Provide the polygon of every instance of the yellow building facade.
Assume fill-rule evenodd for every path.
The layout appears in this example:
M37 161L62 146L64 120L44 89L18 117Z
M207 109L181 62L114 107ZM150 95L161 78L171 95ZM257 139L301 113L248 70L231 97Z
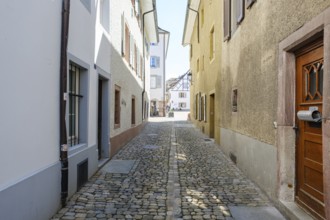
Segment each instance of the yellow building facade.
M221 12L222 5L221 1L209 0L189 0L187 5L186 18L183 40L183 45L190 45L190 68L191 72L190 103L190 117L194 124L204 133L210 137L215 139L216 143L220 143L220 78L221 64L222 26L221 19L218 17Z
M186 20L183 39L183 44L190 44L191 48L190 63L192 74L191 99L191 118L195 125L212 137L212 118L211 113L213 108L210 100L214 91L214 112L215 136L223 152L237 165L239 169L259 186L282 212L290 219L320 219L330 219L330 50L330 0L285 0L271 1L245 0L199 1L189 0L187 7ZM319 115L318 121L301 117L302 112L315 112Z

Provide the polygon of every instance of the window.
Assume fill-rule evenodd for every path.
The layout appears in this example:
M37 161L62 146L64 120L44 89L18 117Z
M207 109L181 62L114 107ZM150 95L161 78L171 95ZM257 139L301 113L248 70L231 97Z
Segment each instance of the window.
M230 36L231 24L231 20L230 22L231 14L231 0L224 0L224 10L223 14L224 16L223 21L223 25L224 41L229 40L231 35Z
M256 0L246 0L246 8L250 8Z
M196 70L198 73L199 71L199 59L197 59Z
M203 28L204 22L204 9L205 8L201 9L201 25Z
M243 21L244 17L244 13L245 9L244 4L246 2L247 7L251 7L249 6L252 5L255 0L228 0L224 0L224 9L223 13L224 17L223 18L224 23L223 24L224 41L229 40L230 38L234 33L237 29L239 24Z
M189 85L188 81L183 81L182 86L183 91L184 90L188 90L189 89Z
M130 50L129 55L130 53L130 58L129 63L132 68L134 68L134 41L133 36L134 35L130 34L129 45L130 43Z
M192 58L193 54L193 46L194 45L190 44L190 60Z
M69 127L68 132L68 145L71 146L76 145L80 143L80 131L79 127L80 105L80 99L84 97L81 95L80 86L81 69L77 66L73 65L75 64L70 63L69 70L69 89L68 87L69 100L68 123Z
M121 36L121 55L124 56L125 56L126 48L125 49L126 39L126 27L124 13L121 16L121 33L122 31Z
M156 89L157 88L156 84L157 86L156 82L157 80L157 76L151 76L150 79L150 88L152 89Z
M144 64L143 66L144 62L142 56L140 56L140 78L143 79L143 72Z
M215 35L214 31L214 27L213 26L210 32L210 60L213 60L215 56L215 38L214 34Z
M205 110L205 98L206 97L202 96L200 98L200 107L201 111L200 116L200 120L203 121L204 120Z
M204 56L203 54L201 61L201 71L204 71Z
M236 14L236 20L237 24L240 24L244 18L244 13L245 9L244 4L245 0L239 0L237 1Z
M231 3L231 15L230 19L231 25L231 36L233 36L233 35L237 29L238 26L237 21L237 12L238 2L243 0L232 0Z
M179 104L179 108L186 108L186 103L184 102L180 102Z
M186 98L186 93L184 92L179 92L179 98Z
M125 48L124 46L125 50L125 58L128 63L130 62L130 34L129 29L126 23L125 26Z
M199 94L196 94L195 97L195 106L194 104L195 112L195 118L197 121L198 118L199 113L198 115L199 112L198 110L199 98Z
M141 65L140 54L136 46L136 74L139 78L140 77L141 71Z
M110 26L110 18L109 14L110 9L109 0L101 0L100 3L100 22L106 31L109 32Z
M121 96L120 93L121 88L119 86L115 85L115 112L114 110L115 116L114 114L115 128L121 127L120 126L120 112L121 114L120 100Z
M162 76L157 76L156 81L156 87L158 88L162 88Z
M151 89L163 88L162 87L162 76L155 75L151 75L150 80L150 85Z
M135 96L132 96L131 105L131 124L134 125L135 125Z
M90 14L91 10L91 0L80 0L81 2L89 12Z
M160 57L156 56L151 56L150 63L150 67L153 68L159 68L160 66Z
M238 94L237 89L233 89L232 98L232 112L237 112L238 109L237 108Z

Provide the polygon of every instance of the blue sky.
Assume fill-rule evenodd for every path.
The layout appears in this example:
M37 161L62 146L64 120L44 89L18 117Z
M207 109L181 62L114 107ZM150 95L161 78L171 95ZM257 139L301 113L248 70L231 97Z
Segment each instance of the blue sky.
M186 72L189 68L189 46L183 47L182 44L182 40L184 25L187 2L187 0L158 0L156 1L158 20L158 26L170 32L170 39L169 46L166 63L166 79L179 76Z

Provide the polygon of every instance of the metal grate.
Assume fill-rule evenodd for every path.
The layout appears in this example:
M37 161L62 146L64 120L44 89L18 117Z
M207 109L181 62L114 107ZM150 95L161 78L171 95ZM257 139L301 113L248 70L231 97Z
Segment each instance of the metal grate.
M80 162L77 166L77 190L79 190L88 180L88 159L83 160L85 161Z
M237 159L236 155L234 155L231 151L229 155L229 156L232 161L233 162L235 163L233 164L237 164Z

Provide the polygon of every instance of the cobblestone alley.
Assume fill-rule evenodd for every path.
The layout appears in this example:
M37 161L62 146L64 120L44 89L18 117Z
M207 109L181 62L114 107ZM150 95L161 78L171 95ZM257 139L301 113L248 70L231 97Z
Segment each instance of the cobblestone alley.
M88 219L92 220L107 219L284 219L257 187L240 172L231 161L226 158L212 140L208 139L189 122L165 118L161 119L152 119L140 135L135 138L128 144L107 164L94 175L85 186L70 199L66 207L62 209L54 216L52 220L63 219Z

